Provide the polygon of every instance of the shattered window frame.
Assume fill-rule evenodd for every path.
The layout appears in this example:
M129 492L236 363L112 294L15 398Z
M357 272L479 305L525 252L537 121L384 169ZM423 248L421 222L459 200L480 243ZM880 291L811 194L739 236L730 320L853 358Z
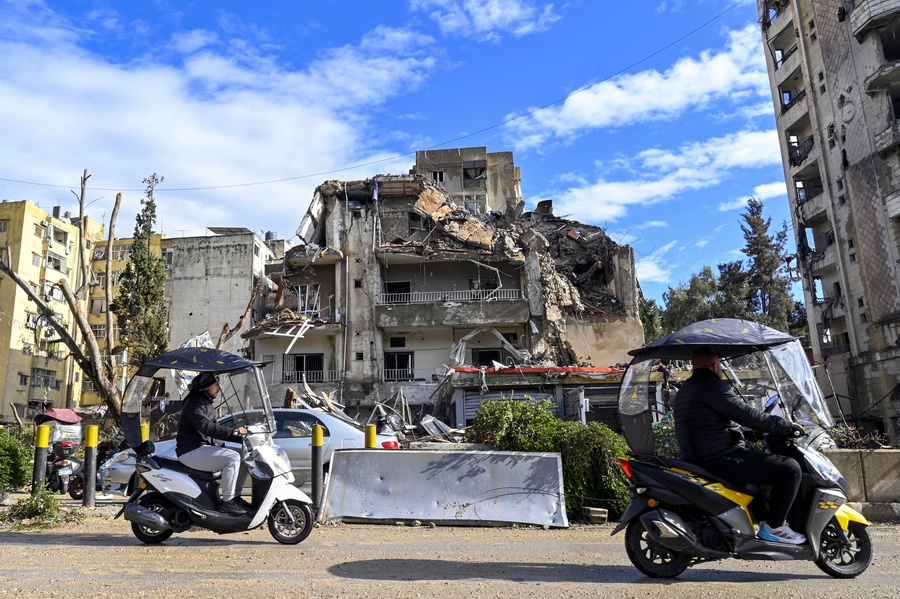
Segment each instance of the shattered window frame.
M321 308L320 303L320 284L316 283L311 283L296 286L298 301L297 307L300 314L309 314L319 312Z
M390 352L386 351L384 354L384 364L383 379L386 381L406 381L413 380L415 375L415 363L414 352ZM399 365L403 362L407 363L404 367Z

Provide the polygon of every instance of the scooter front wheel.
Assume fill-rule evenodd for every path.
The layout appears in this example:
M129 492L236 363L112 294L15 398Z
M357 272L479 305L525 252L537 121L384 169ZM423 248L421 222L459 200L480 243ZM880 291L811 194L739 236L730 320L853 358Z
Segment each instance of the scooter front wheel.
M645 575L656 578L673 578L681 574L690 564L692 559L690 555L670 549L660 544L652 538L638 519L634 519L627 526L625 537L625 546L627 555L634 566Z
M271 534L277 541L283 544L296 544L307 538L313 529L313 516L309 505L294 499L286 499L275 504L269 512L268 521L268 527Z
M815 563L824 572L836 578L853 578L864 572L870 564L872 557L872 542L866 526L855 522L850 523L846 532L846 540L839 527L837 520L833 518L824 529L821 536L820 556Z

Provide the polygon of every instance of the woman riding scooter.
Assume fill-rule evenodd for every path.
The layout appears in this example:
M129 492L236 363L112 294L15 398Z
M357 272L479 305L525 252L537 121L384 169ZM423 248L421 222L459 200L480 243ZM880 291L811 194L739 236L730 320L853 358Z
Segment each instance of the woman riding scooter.
M240 441L247 432L245 427L231 428L223 426L216 422L216 415L213 403L220 391L218 378L211 372L200 372L191 383L191 389L184 400L178 427L176 441L176 453L179 461L190 468L210 472L222 471L221 484L222 498L221 511L228 514L244 514L253 506L239 497L239 490L243 488L246 472L241 467L241 457L238 452L214 441Z

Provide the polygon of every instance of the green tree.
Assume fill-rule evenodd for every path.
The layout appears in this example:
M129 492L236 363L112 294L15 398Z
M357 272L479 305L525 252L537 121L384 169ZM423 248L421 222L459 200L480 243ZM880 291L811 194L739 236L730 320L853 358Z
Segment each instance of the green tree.
M126 263L121 279L118 293L109 308L115 314L119 327L120 336L118 349L127 351L128 362L133 365L139 365L167 350L167 311L164 299L164 267L161 257L152 254L150 243L156 218L156 206L154 198L155 187L165 179L154 174L142 181L146 184L145 198L141 200L142 208L136 218L130 262Z
M675 331L695 322L715 317L718 288L718 280L710 267L706 266L699 273L692 275L688 283L681 283L676 288L669 287L668 291L663 294L663 300L666 306L663 316L663 325L666 333Z
M657 303L655 299L648 299L641 295L639 299L639 311L644 333L644 342L648 343L658 339L663 336L663 324L662 322L663 312Z
M750 311L760 323L782 331L788 331L790 315L794 308L794 303L789 293L790 280L786 273L785 248L788 236L786 223L774 236L769 234L771 219L763 219L763 202L751 197L748 202L746 212L742 214L744 222L741 226L745 242L742 252L748 257L748 267L750 291L748 298Z
M748 298L750 294L750 276L744 269L741 261L719 264L718 290L714 312L714 317L747 319L751 318L748 307Z

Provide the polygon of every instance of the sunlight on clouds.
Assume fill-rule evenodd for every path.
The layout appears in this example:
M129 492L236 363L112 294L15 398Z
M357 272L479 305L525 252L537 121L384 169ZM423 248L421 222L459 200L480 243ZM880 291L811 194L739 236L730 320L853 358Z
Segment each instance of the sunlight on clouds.
M649 205L671 199L686 191L702 189L718 184L734 169L760 167L780 163L780 156L777 152L777 135L773 132L741 131L730 135L682 145L678 150L651 149L640 153L632 160L633 171L645 173L641 178L623 181L613 181L602 179L555 194L556 211L589 222L605 222L614 221L625 216L630 205ZM768 185L756 189L768 190ZM545 191L546 197L555 195Z
M547 108L511 122L507 129L507 139L519 150L538 147L554 138L570 138L588 129L625 126L648 121L672 119L688 110L707 108L715 102L748 94L751 99L769 97L769 89L764 56L760 47L758 26L749 25L743 29L730 32L727 48L719 53L703 52L697 57L684 57L665 72L647 71L617 77L583 89L570 96L560 105Z
M676 239L661 248L652 255L639 259L636 263L636 271L638 280L642 282L652 282L666 284L671 283L671 269L663 259L666 254L678 244Z
M762 201L773 198L786 196L786 190L785 183L781 182L775 182L773 183L765 184L754 187L753 193L748 196L743 196L732 201L720 203L716 209L720 211L730 211L744 208L751 197L755 198Z
M518 37L547 30L562 17L554 13L552 4L541 7L540 4L527 0L462 0L411 0L410 5L411 10L426 12L437 23L444 34L478 38L488 41L499 39L501 33L509 33Z

